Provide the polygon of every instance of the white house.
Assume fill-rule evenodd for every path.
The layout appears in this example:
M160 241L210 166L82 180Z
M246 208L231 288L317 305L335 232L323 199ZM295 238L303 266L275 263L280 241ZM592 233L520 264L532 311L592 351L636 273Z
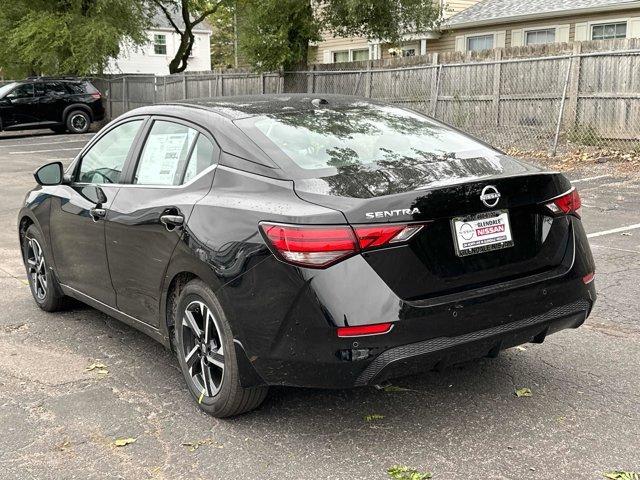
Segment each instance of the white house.
M144 45L135 47L126 45L121 45L121 52L118 58L111 61L105 73L114 74L146 74L169 75L169 64L178 48L180 39L163 12L158 11L152 21L153 27L147 31L148 42ZM211 71L211 56L210 39L212 30L205 20L194 29L195 41L186 71ZM172 18L180 29L184 29L184 22L180 14L176 13Z

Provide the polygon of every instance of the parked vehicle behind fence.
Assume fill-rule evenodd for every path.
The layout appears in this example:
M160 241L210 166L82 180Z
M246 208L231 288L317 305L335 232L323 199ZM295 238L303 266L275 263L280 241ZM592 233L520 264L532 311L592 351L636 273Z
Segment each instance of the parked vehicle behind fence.
M105 112L102 95L90 81L78 79L41 77L34 77L8 84L0 87L0 131L4 131L49 128L58 134L67 131L71 133L85 133L89 130L91 123L103 120Z

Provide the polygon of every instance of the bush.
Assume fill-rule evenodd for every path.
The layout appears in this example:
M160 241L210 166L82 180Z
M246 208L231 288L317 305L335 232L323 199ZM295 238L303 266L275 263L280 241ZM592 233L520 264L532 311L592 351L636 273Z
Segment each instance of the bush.
M595 128L589 125L576 125L570 129L567 135L568 140L572 143L590 146L598 146L602 144L602 137L598 133Z

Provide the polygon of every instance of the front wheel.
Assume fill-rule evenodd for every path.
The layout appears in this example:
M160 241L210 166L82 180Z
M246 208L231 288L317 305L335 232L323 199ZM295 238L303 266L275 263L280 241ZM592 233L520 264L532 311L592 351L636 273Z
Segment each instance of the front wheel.
M49 312L60 310L64 305L65 298L61 291L56 279L53 274L53 271L49 269L49 263L43 247L44 244L41 233L35 225L30 225L26 231L22 243L23 257L29 283L33 297L38 306L42 309Z
M267 395L268 387L245 388L240 385L239 373L231 329L217 299L209 287L200 280L193 280L183 288L178 299L175 315L175 343L178 360L189 390L201 409L212 416L220 418L238 415L257 408Z

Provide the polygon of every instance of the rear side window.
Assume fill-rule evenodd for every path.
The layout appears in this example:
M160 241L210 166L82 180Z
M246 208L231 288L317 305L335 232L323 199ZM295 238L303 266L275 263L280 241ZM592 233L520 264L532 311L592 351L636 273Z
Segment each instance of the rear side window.
M64 95L68 93L63 84L58 82L48 82L46 83L45 84L45 95Z
M69 91L74 94L89 94L96 93L99 91L89 82L66 82L66 86Z
M180 185L182 177L193 143L198 135L197 131L184 125L166 121L156 120L153 124L145 143L143 151L138 163L133 183L145 185Z
M77 181L83 183L103 184L108 183L119 183L121 172L135 138L143 122L142 120L135 120L118 126L100 138L82 158Z
M214 148L212 142L206 137L202 135L199 135L189 160L183 182L184 184L194 178L203 171L211 166L215 163L214 152Z

